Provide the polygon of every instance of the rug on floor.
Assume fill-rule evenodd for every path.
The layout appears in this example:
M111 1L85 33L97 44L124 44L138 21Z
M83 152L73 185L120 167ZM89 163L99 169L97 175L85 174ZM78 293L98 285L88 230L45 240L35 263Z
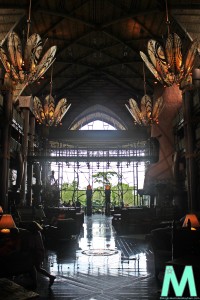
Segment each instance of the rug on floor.
M32 299L40 296L39 295L39 294L32 291L30 291L21 286L6 278L0 278L0 300L23 300Z

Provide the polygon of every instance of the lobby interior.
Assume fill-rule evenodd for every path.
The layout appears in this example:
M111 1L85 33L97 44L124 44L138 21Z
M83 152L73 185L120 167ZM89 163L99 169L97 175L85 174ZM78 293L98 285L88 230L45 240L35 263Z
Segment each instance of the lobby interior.
M2 267L0 273L0 287L10 282L26 289L28 298L49 299L119 299L143 299L156 300L161 298L166 265L172 265L179 277L186 265L192 265L197 284L199 275L200 219L200 75L199 63L200 47L199 41L200 1L159 0L148 1L82 0L57 1L53 0L12 0L6 1L0 0L0 144L0 263ZM48 279L38 273L37 286L33 286L29 274L34 267L31 259L17 261L10 253L5 254L4 245L13 240L12 229L17 228L20 235L29 230L29 224L36 220L43 228L42 233L45 250L44 268L57 277L50 289ZM71 198L63 199L63 192L73 187L63 179L71 167L74 171L74 187ZM16 299L9 289L0 295L0 299ZM101 122L105 130L91 130L95 121ZM126 185L125 178L130 177L132 189L130 193L124 190ZM80 181L83 165L86 172L86 182L84 186ZM114 165L118 183L114 186L111 180ZM139 183L140 165L144 171L143 186ZM101 188L95 186L95 175L101 176ZM13 223L3 224L3 218L11 216ZM176 291L169 289L168 296L176 297ZM191 296L191 290L186 288L182 295ZM75 206L80 194L81 207ZM66 206L63 200L71 202L72 206ZM99 200L94 197L98 189ZM128 202L126 193L131 196ZM193 222L193 215L198 218Z

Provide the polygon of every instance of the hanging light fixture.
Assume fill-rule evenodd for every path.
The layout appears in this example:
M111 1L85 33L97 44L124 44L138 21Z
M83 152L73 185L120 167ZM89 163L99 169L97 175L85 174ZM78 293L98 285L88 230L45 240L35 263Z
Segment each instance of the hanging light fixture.
M161 111L163 107L163 98L161 97L156 100L154 104L153 103L150 96L147 95L146 90L146 83L145 74L144 63L143 65L144 85L144 95L141 100L141 104L139 109L137 102L133 99L129 99L129 107L126 103L125 105L128 110L134 119L137 124L141 125L146 126L154 124L158 124L159 122L158 118Z
M166 22L168 29L168 35L164 47L160 43L153 39L149 40L147 46L148 56L140 50L140 55L142 59L145 63L148 68L153 74L154 76L163 86L168 87L172 86L174 84L180 85L182 88L189 83L191 83L191 72L194 65L195 57L198 49L199 41L195 39L191 44L187 52L186 56L184 56L182 51L183 47L181 39L176 33L170 33L169 27L170 23L168 16L167 1L166 2Z
M35 33L29 36L30 28L31 1L30 0L29 13L29 19L27 20L28 26L27 33L27 37L25 47L22 47L22 43L17 33L13 32L9 32L7 39L7 51L0 45L0 58L5 69L6 73L5 72L4 85L14 85L16 90L20 89L20 94L18 91L17 98L18 98L27 85L32 83L40 79L47 70L53 63L57 48L55 45L49 48L41 59L42 48L43 50L42 40L39 34Z
M50 95L49 95L45 97L44 106L42 106L42 104L39 98L38 97L34 97L34 103L33 112L37 121L39 124L43 124L47 126L52 126L52 125L56 126L60 124L61 126L61 121L64 116L70 107L72 105L67 103L67 99L65 98L61 98L55 108L55 103L54 98Z
M140 125L147 126L154 124L158 124L159 122L159 115L163 107L163 98L161 97L156 100L154 104L155 105L152 105L152 101L150 97L148 95L144 95L141 100L141 108L139 108L137 103L133 98L129 99L129 107L126 103L125 105L134 119L136 123Z
M61 126L61 121L64 116L70 107L72 105L67 103L67 99L63 98L59 101L57 105L55 105L55 101L53 97L52 96L52 80L53 68L51 73L50 90L50 94L45 97L44 101L44 105L43 105L38 97L34 97L33 104L33 112L35 116L35 117L39 124L43 124L47 126L56 126L60 124Z

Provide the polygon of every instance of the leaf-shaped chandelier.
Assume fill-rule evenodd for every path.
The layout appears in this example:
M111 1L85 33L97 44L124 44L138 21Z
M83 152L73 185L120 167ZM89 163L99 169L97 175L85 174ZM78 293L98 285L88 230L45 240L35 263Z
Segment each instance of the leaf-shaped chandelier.
M147 46L148 56L140 50L140 55L142 59L148 68L153 74L154 76L163 86L168 87L172 86L174 84L180 85L181 89L182 88L189 84L192 80L191 74L193 67L199 44L199 40L194 40L191 44L185 56L183 54L183 47L181 39L176 33L170 33L170 23L168 13L167 0L166 1L166 22L168 31L168 35L163 47L160 43L153 39L149 40Z
M187 83L191 78L191 72L194 65L195 58L197 51L199 42L197 40L193 41L184 60L182 50L182 43L180 37L175 33L171 33L173 34L169 34L166 40L165 47L162 47L158 42L153 39L149 40L147 46L148 56L140 50L140 55L144 62L148 68L153 74L156 79L163 85L169 87L175 84L181 85L183 82Z
M154 124L158 124L159 122L158 118L161 111L163 107L163 98L161 97L157 99L153 106L151 98L146 94L142 97L141 102L141 107L139 108L137 103L133 98L129 99L129 107L126 103L125 105L128 110L134 119L134 121L140 125L147 126Z
M29 9L29 14L27 22L28 25L27 32L26 44L24 46L16 32L8 32L7 43L7 49L5 50L0 43L0 59L6 71L4 79L4 85L10 87L14 88L14 103L16 101L28 84L30 84L40 79L43 75L53 63L57 48L56 46L51 46L41 58L43 48L42 44L42 40L39 34L35 33L30 36L29 37L31 19L30 21L31 13L31 0L30 0Z
M44 105L43 105L38 97L34 97L33 112L37 121L39 124L43 124L47 126L56 126L60 124L61 126L61 121L64 116L70 107L72 105L67 103L67 99L65 98L60 99L58 103L55 107L55 102L53 97L51 95L47 95L49 96L46 96L44 101Z
M57 47L55 46L50 47L40 60L40 57L43 49L41 37L36 33L33 34L27 39L23 54L22 48L22 44L20 39L18 35L14 32L9 32L7 40L7 52L0 46L0 58L5 69L5 80L11 80L15 85L20 84L25 84L27 85L34 82L42 77L43 73L44 74L54 61L54 57L56 52Z

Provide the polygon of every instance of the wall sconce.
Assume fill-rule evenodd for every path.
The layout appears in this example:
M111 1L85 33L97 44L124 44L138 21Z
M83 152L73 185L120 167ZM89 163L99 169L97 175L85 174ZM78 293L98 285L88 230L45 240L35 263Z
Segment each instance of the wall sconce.
M182 226L183 227L187 227L188 229L195 230L200 227L200 224L198 219L196 215L194 214L187 214L185 217L184 222Z
M2 214L4 215L0 216L0 232L3 233L10 233L10 229L12 228L16 228L15 222L14 221L12 217L12 215L8 214Z

